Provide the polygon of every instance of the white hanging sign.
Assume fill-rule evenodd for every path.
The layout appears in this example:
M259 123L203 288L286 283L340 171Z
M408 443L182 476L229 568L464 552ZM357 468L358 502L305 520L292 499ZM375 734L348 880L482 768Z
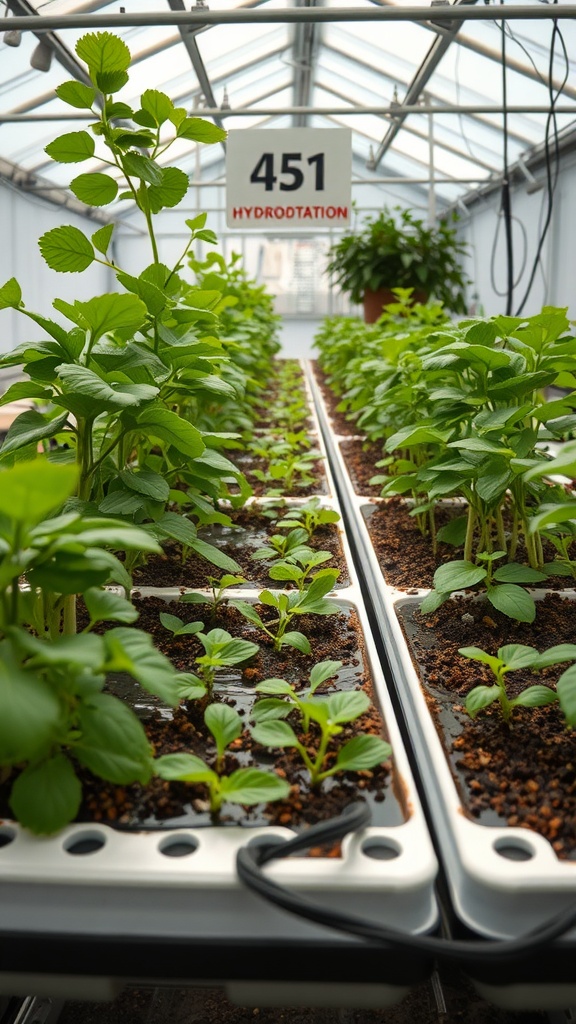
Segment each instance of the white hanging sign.
M263 230L290 228L344 227L349 225L351 209L351 171L352 167L351 130L343 128L325 129L292 128L288 129L256 129L232 130L228 133L226 163L227 226L233 228L257 227Z

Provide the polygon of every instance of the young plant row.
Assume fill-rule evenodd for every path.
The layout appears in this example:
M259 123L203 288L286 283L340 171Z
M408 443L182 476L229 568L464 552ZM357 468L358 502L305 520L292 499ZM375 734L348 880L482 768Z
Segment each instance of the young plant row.
M576 346L564 309L545 308L540 314L528 318L496 317L430 326L419 323L420 311L415 306L407 325L391 339L395 327L387 320L380 338L372 327L361 354L344 366L338 356L345 327L333 339L326 328L315 340L320 350L319 363L342 398L341 405L366 439L381 444L383 456L373 481L381 484L383 497L401 493L413 503L411 512L434 548L438 540L462 548L462 556L438 566L433 590L421 605L424 613L433 611L457 590L479 588L496 609L519 621L533 622L537 606L523 585L546 583L551 576L576 577L576 559L572 550L576 527L576 502L572 492L550 478L574 462L573 451L554 459L548 446L570 437L575 427ZM437 531L434 513L439 502L448 499L462 506L462 514ZM563 396L549 402L547 388L564 388ZM360 326L355 323L350 327L357 345ZM545 541L554 554L545 556Z
M403 311L400 303L388 307L377 326L339 318L334 334L329 320L316 338L320 365L355 430L383 447L383 456L373 481L383 484L382 495L402 494L432 547L439 540L463 547L463 557L441 564L434 575L435 589L421 602L421 613L429 614L458 590L483 588L486 598L504 614L527 623L535 618L537 603L519 584L547 582L553 576L575 577L576 504L571 487L553 482L559 475L576 476L576 446L569 438L575 427L576 346L564 310L545 309L540 315L522 320L502 317L431 326L424 321L434 312L415 306ZM471 717L491 706L510 725L515 708L542 706L558 702L568 727L576 725L576 646L563 642L540 652L527 644L507 644L493 654L474 645L458 649L462 656L486 666L494 678L471 688L466 699L466 710ZM463 511L438 531L434 523L438 501L450 497L454 511ZM535 679L511 698L506 687L507 674L520 672ZM538 674L554 665L563 668L555 687L538 681ZM548 402L546 388L554 386L565 390L563 398ZM547 562L543 554L544 540L555 556ZM522 544L524 563L515 562ZM351 360L351 346L363 351Z

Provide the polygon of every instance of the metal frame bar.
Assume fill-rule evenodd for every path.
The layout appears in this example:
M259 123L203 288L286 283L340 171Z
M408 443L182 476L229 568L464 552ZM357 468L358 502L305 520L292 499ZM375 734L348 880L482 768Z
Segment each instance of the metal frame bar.
M528 20L576 20L576 4L556 5L527 4L472 7L467 4L458 6L447 3L433 8L429 6L370 8L292 8L259 10L240 8L222 11L199 10L144 13L91 14L14 16L10 21L10 28L24 31L43 32L54 30L108 28L112 30L124 27L202 26L249 23L350 22L400 21L425 22Z
M295 107L309 107L311 98L312 86L319 40L320 27L314 23L297 23L294 30L293 51L294 79L293 86L293 102ZM304 114L294 114L293 119L293 127L305 127L309 117ZM296 6L301 7L314 7L317 0L296 0Z
M356 56L351 56L332 43L324 41L323 45L323 49L337 55L341 59L348 61L368 70L373 72L377 69L367 61L362 61ZM500 127L495 125L485 117L479 115L469 114L472 119L483 126L493 131L500 133ZM513 138L524 145L529 146L534 144L533 139L523 134L512 128L509 131L509 137ZM438 103L442 104L442 99L428 87L427 91L428 95L435 98ZM391 76L386 76L391 81L395 81ZM453 41L457 43L460 36ZM463 109L460 104L459 109ZM402 81L402 84L408 84Z
M219 107L198 109L198 113L205 117L218 118L263 116L264 117L278 117L297 114L327 116L376 115L394 119L398 116L397 110L389 106L375 105L374 106L322 107L301 107L293 106L256 108L252 106L226 109ZM504 112L502 106L448 104L443 106L422 103L409 105L402 108L403 113L415 114L450 115L491 114L498 115ZM46 121L88 120L85 114L24 114L8 112L0 115L0 123ZM512 105L506 108L508 113L531 114L548 114L551 107L544 105ZM566 114L576 116L576 103L555 105L554 109L557 114ZM325 91L329 91L328 87L322 86Z
M218 106L212 87L211 81L199 51L194 33L184 31L183 26L179 26L181 41L189 56L201 90L208 104L214 108ZM167 0L172 12L186 12L184 0ZM222 119L215 114L213 120L219 127L223 128ZM226 152L226 144L222 142L222 147Z
M461 23L456 23L448 32L437 34L435 39L408 87L405 98L400 107L397 118L389 127L385 135L374 154L374 158L371 162L371 169L376 171L383 157L404 125L405 120L409 116L405 109L407 105L416 103L426 88L430 79L461 28ZM477 0L456 0L455 6L462 6Z

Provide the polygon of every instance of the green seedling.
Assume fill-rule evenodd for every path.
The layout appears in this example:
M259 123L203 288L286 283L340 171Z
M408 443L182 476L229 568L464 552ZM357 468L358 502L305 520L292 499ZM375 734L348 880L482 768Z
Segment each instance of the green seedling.
M301 552L306 553L310 550L308 546L308 535L302 527L293 528L287 535L275 534L269 537L266 545L256 550L251 557L255 560L274 560L279 559L288 560L300 554Z
M195 658L198 674L186 673L179 676L179 694L181 699L197 699L212 696L217 669L236 666L247 660L259 651L258 644L232 637L226 630L215 628L206 633L201 632L204 626L203 622L194 622L186 625L176 616L166 613L161 613L160 618L163 625L176 635L195 635L203 646L205 653Z
M322 577L331 577L333 587L339 574L339 569L325 569L314 572L317 566L331 559L332 555L327 551L314 551L308 548L305 555L295 556L293 561L280 561L273 564L269 571L269 575L274 581L293 582L299 591L303 591L307 585Z
M183 594L180 598L180 603L203 604L209 605L211 621L215 621L219 611L223 605L227 603L228 599L225 595L225 591L229 588L238 586L246 582L245 577L238 575L226 574L219 579L209 575L207 579L211 592L211 596L194 592Z
M547 576L539 571L517 563L509 563L494 570L493 562L506 556L504 551L496 551L491 553L483 552L476 557L486 563L486 567L464 560L456 560L445 563L438 568L434 575L434 588L423 600L420 606L421 614L429 614L442 605L454 592L475 587L480 584L492 606L509 617L522 622L533 622L536 614L536 605L532 597L520 584L538 583L546 580Z
M275 611L277 615L265 623L253 604L243 601L233 601L233 605L246 619L259 627L273 642L274 649L278 651L284 646L291 646L305 654L311 654L309 639L301 631L287 631L288 626L296 616L308 614L317 614L324 615L337 613L338 609L336 604L326 599L326 595L332 589L334 577L331 571L325 571L330 574L318 575L304 591L297 591L274 593L269 590L263 590L258 596L259 602Z
M469 692L466 699L466 710L473 719L482 710L498 701L503 719L509 726L513 710L517 707L539 707L559 700L568 725L576 725L576 666L572 666L565 671L558 681L556 691L541 683L525 688L516 698L510 699L507 694L505 676L510 672L528 668L535 671L570 660L576 660L576 644L555 645L541 654L534 648L519 644L510 644L500 648L494 657L476 646L459 649L459 654L487 665L493 671L496 681L492 686L478 685Z
M305 530L309 540L321 526L337 523L340 519L339 513L335 510L322 507L318 497L313 497L297 508L291 508L282 519L276 521L275 525L277 529L288 529L292 531L296 526Z
M232 742L242 734L243 723L238 712L226 705L212 703L206 710L204 715L205 723L215 740L217 753L214 770L198 756L183 753L163 756L154 761L154 771L160 778L170 781L205 784L208 789L211 815L218 815L224 802L248 806L286 798L290 788L288 783L274 774L253 768L241 768L228 774L224 774L224 761L226 750Z
M354 721L368 710L371 702L364 691L338 692L327 697L314 699L313 694L320 684L334 675L342 663L327 661L315 666L310 676L310 685L303 695L297 694L289 683L280 679L269 679L258 685L258 692L270 694L270 698L257 702L252 712L257 724L250 730L255 741L269 747L291 747L298 751L310 775L311 787L317 786L325 779L342 771L367 771L391 756L391 746L375 735L359 734L339 748L332 764L326 767L331 741L341 733L344 725ZM293 711L298 711L307 743L301 742L292 728L284 719ZM309 753L312 745L309 731L311 722L319 729L319 737L313 754Z

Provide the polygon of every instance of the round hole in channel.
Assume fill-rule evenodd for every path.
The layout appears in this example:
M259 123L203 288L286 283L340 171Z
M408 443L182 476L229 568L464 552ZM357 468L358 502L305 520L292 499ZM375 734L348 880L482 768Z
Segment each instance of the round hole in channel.
M0 826L0 848L5 847L11 844L16 837L16 831L8 826L2 825L4 826Z
M158 846L159 851L165 856L170 857L184 857L192 854L199 848L199 841L192 836L181 834L175 835L173 834L162 839Z
M380 860L393 860L402 854L402 848L399 843L388 838L369 838L362 843L361 849L363 854L371 859Z
M82 856L92 854L97 852L105 846L106 842L105 834L95 831L87 831L77 832L67 838L64 843L64 849L70 854L76 856Z
M494 841L493 847L499 855L504 858L513 861L526 861L532 859L535 855L534 849L530 843L518 837L503 837Z

